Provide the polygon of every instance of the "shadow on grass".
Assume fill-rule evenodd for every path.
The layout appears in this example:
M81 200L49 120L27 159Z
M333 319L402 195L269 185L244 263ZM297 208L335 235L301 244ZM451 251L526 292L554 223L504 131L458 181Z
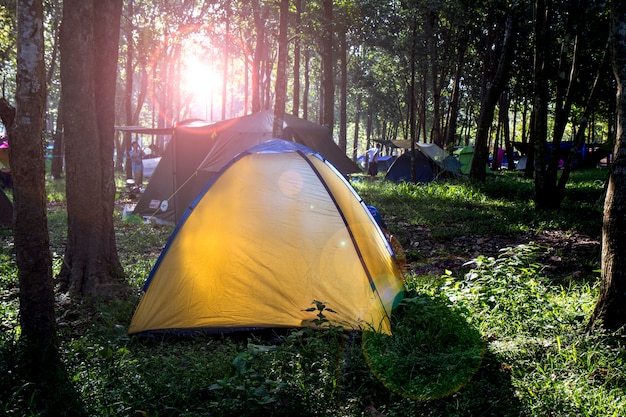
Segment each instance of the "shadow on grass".
M44 348L32 348L5 337L0 346L0 368L4 375L0 384L0 414L9 416L13 415L18 416L88 416L79 394L71 382L69 376L56 348L52 347Z
M393 315L391 336L368 332L363 336L363 353L372 372L384 387L400 398L395 402L380 397L375 401L386 410L390 411L397 407L396 412L406 411L407 407L423 415L434 413L462 415L519 415L521 405L516 397L509 372L494 356L487 352L486 344L479 332L467 322L461 314L448 308L444 300L423 295L416 295L405 300Z

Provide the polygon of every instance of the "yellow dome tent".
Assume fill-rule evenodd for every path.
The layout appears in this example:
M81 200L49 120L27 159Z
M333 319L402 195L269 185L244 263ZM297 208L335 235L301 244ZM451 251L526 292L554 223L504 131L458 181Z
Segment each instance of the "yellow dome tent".
M309 311L315 301L323 303L334 312L325 311L328 322L349 329L364 329L390 333L390 313L404 294L402 276L391 249L381 230L356 192L339 172L318 154L303 145L276 139L251 148L240 154L214 176L183 216L158 259L144 286L144 294L133 317L128 333L187 333L195 331L216 332L245 329L313 326L317 311Z

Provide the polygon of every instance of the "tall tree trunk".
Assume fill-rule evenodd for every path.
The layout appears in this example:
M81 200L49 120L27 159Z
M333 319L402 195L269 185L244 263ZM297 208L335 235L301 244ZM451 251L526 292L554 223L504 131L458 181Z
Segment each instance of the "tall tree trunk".
M132 100L133 95L134 53L134 43L133 36L134 26L131 18L126 19L125 33L126 43L126 54L125 71L126 79L124 97L125 123L129 126L133 125L132 115L133 117ZM126 179L133 179L132 165L130 157L131 143L131 132L123 132L123 153L126 157L125 160L125 171ZM128 16L134 16L133 0L128 0ZM118 149L118 153L121 153L122 149Z
M435 11L430 11L426 17L426 23L427 33L426 38L428 53L431 62L431 74L433 109L432 122L430 138L431 143L441 146L442 142L441 135L441 106L440 102L441 92L439 80L439 59L437 51L437 45L436 26L438 22L438 13Z
M507 14L500 53L497 62L497 67L490 85L482 102L476 135L475 148L470 171L470 177L482 181L486 179L485 166L488 161L488 141L489 131L493 120L495 108L498 100L508 81L509 75L509 69L512 58L515 45L515 35L517 18L515 9L510 9Z
M533 167L535 182L535 194L534 198L537 209L542 209L550 207L550 196L554 191L554 182L547 181L546 162L547 127L549 91L548 75L549 55L548 46L550 42L550 8L548 4L549 0L535 0L535 42L534 75L534 86L532 138L534 147L534 162Z
M252 114L261 111L261 65L264 54L264 26L264 17L258 0L252 0L254 25L256 32L256 40L254 54L252 64L252 75L251 79L252 87L252 95L251 99L252 103Z
M415 171L415 159L414 155L418 134L418 129L416 124L417 116L416 78L417 64L417 19L414 15L412 19L412 32L410 68L409 103L409 116L408 129L410 144L410 163L411 181L416 182Z
M323 0L323 10L324 14L323 23L322 56L322 74L323 100L322 125L328 127L332 133L334 126L334 101L333 50L333 0Z
M558 181L557 187L559 194L559 200L562 201L565 196L565 190L573 165L574 160L577 156L578 152L583 146L585 142L585 135L591 115L595 105L597 92L607 61L607 56L609 52L610 40L605 48L605 52L599 64L596 76L578 124L578 128L573 145L570 149L563 171ZM592 128L592 132L595 130Z
M292 114L297 117L299 116L300 96L300 71L301 49L301 41L300 36L302 32L300 25L301 25L302 5L302 0L295 0L295 22L294 22L296 34L294 40L294 44L293 79L293 89L292 110Z
M229 50L230 52L230 28L231 10L231 6L230 1L226 1L224 5L226 9L225 24L225 36L226 42L224 47L223 66L222 89L222 101L221 120L226 120L227 97L227 93L229 76L229 67L228 65L230 57Z
M66 0L64 4L61 46L61 75L66 145L67 174L66 187L68 219L68 234L65 258L59 277L62 290L67 290L71 295L90 294L109 295L112 290L117 290L123 273L118 257L113 226L113 216L115 189L113 166L114 105L118 39L122 1L118 0ZM97 54L95 40L98 39Z
M280 7L279 29L278 42L278 52L275 97L274 119L273 128L273 136L277 138L283 138L283 126L285 114L285 109L287 81L286 77L287 57L288 47L287 40L289 5L289 0L280 0Z
M613 67L617 83L617 130L614 151L614 161L610 168L610 173L604 208L602 238L602 279L600 293L591 320L591 325L595 327L603 327L616 330L626 325L626 166L626 92L625 88L626 76L626 3L620 0L613 0L612 5L612 51Z
M46 101L43 20L43 8L40 0L20 0L18 4L18 11L16 116L13 126L9 125L10 147L10 154L13 182L14 212L14 240L19 279L20 321L23 337L42 358L52 351L45 348L54 343L55 331L54 293L52 275L52 266L47 225L44 156L41 141L44 124L44 110Z
M339 42L341 64L340 71L341 75L340 82L340 115L339 130L338 145L345 153L347 149L347 86L348 82L347 71L347 53L346 26L343 22L338 34Z
M64 146L63 123L63 106L62 101L59 101L57 112L56 128L53 136L54 140L50 173L52 178L56 180L63 178L63 164Z
M303 115L302 117L306 120L308 120L308 106L309 102L310 80L309 70L310 66L310 50L306 48L305 52L304 75L304 88L302 102L302 107Z
M53 141L52 158L50 170L51 177L54 179L59 179L63 178L63 156L64 148L63 144L62 107L62 103L59 102L57 110L57 117L55 123L55 129L53 135ZM51 48L52 54L46 77L46 85L50 85L57 70L59 45L59 37L62 15L62 4L54 3L52 14L52 30L53 44Z
M460 28L461 34L458 44L458 51L456 69L450 106L446 133L443 145L455 144L456 133L458 120L459 106L461 94L460 82L463 75L463 70L465 63L465 57L467 49L468 29L465 27Z
M361 97L360 92L357 96L355 106L355 125L354 130L353 145L352 159L355 163L358 156L358 148L359 136L360 124L361 102Z

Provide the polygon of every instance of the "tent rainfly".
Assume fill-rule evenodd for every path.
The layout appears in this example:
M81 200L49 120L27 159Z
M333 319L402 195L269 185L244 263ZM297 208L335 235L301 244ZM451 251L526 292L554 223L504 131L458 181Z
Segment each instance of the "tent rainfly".
M312 326L317 311L308 311L317 300L335 312L325 311L329 323L349 329L362 329L390 333L390 314L404 294L402 276L391 248L367 207L346 179L327 161L308 147L292 142L276 139L253 147L238 155L215 175L192 203L172 234L144 285L144 292L129 327L128 334L178 333L187 334L197 331L213 333L264 328L292 328Z
M216 123L201 121L192 121L176 126L161 159L134 210L135 214L159 223L177 223L193 200L215 174L235 156L249 148L272 138L274 115L272 109ZM333 164L344 175L360 172L359 168L333 141L331 133L327 128L285 113L283 135L283 139L303 144L319 153Z

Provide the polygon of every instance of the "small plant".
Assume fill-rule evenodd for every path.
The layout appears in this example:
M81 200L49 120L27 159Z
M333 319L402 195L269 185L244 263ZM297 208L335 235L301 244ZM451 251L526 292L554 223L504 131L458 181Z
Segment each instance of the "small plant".
M337 312L326 306L326 304L317 300L315 300L311 303L316 306L302 311L311 312L317 311L317 318L310 321L312 323L318 328L328 325L330 321L327 318L325 312L331 313L335 313Z

